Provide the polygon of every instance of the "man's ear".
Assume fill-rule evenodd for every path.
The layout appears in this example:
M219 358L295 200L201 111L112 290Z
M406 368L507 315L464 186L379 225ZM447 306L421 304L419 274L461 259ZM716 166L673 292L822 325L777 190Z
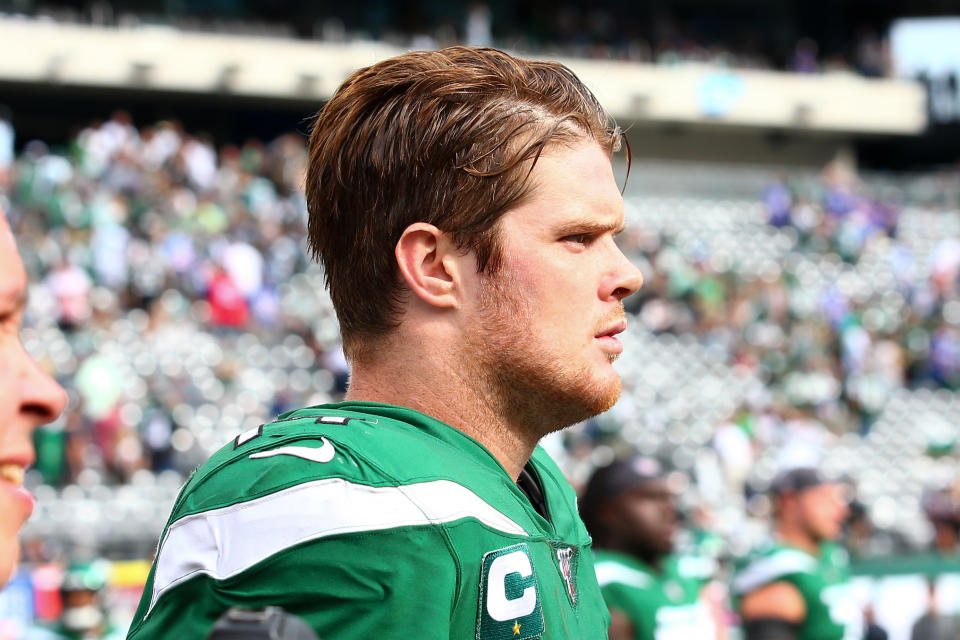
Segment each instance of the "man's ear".
M417 298L434 307L452 308L457 306L458 298L459 270L463 257L448 235L433 225L421 221L406 227L395 247L395 254L400 272L407 287Z

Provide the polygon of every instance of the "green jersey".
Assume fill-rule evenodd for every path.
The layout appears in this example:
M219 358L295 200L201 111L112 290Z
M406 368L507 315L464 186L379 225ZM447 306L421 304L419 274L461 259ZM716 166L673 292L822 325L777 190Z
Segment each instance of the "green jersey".
M734 576L732 582L732 593L737 600L761 587L777 582L786 582L797 588L806 606L806 616L801 625L800 640L861 640L864 632L861 607L848 584L848 553L833 543L823 543L817 556L787 545L771 542L754 552Z
M607 606L629 618L637 640L709 640L716 637L716 627L709 610L700 598L702 579L682 573L680 558L673 557L665 558L661 571L656 571L640 560L627 554L599 549L594 555L596 573Z
M609 618L594 574L589 537L576 509L575 494L549 456L538 447L526 468L544 492L545 519L487 449L460 431L414 410L374 403L346 402L297 410L236 438L201 466L182 489L166 526L128 639L203 638L227 607L276 605L306 620L324 640L375 638L522 640L535 638L593 640L605 639Z

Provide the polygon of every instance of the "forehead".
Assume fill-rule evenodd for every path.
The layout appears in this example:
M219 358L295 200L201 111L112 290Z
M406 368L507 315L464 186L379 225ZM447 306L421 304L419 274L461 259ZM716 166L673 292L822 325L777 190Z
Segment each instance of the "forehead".
M638 483L625 494L629 500L656 500L673 497L673 493L668 485L666 479L653 479Z
M842 485L835 483L825 483L811 488L807 491L810 495L819 496L828 496L832 497L842 491Z
M22 297L25 291L26 283L26 275L10 229L3 215L0 213L0 305L8 305L17 303Z
M529 198L522 204L506 214L505 218L516 224L541 225L552 223L560 224L574 220L588 219L596 223L618 227L623 221L623 199L615 179L610 154L594 141L585 139L569 144L553 144L546 148L530 174L531 190Z
M808 502L814 502L825 499L835 499L842 491L842 485L835 483L824 483L801 491L796 494L798 499Z

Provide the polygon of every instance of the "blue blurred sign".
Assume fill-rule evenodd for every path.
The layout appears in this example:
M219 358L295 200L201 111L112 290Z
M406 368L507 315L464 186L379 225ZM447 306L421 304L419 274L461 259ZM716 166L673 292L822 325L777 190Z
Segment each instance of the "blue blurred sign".
M744 82L738 75L714 73L706 75L701 79L697 92L698 103L702 113L709 117L720 117L726 115L729 110L734 107L744 93Z
M29 575L26 571L18 571L13 578L0 592L0 628L13 628L21 631L27 628L33 621L34 602L32 582ZM22 637L21 634L14 637Z

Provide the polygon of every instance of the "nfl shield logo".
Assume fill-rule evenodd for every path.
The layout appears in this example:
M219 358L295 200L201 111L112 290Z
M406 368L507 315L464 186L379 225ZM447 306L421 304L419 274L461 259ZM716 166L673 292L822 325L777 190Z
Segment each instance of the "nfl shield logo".
M560 547L555 549L559 570L565 582L571 605L575 606L577 602L577 595L575 579L577 558L577 547Z

